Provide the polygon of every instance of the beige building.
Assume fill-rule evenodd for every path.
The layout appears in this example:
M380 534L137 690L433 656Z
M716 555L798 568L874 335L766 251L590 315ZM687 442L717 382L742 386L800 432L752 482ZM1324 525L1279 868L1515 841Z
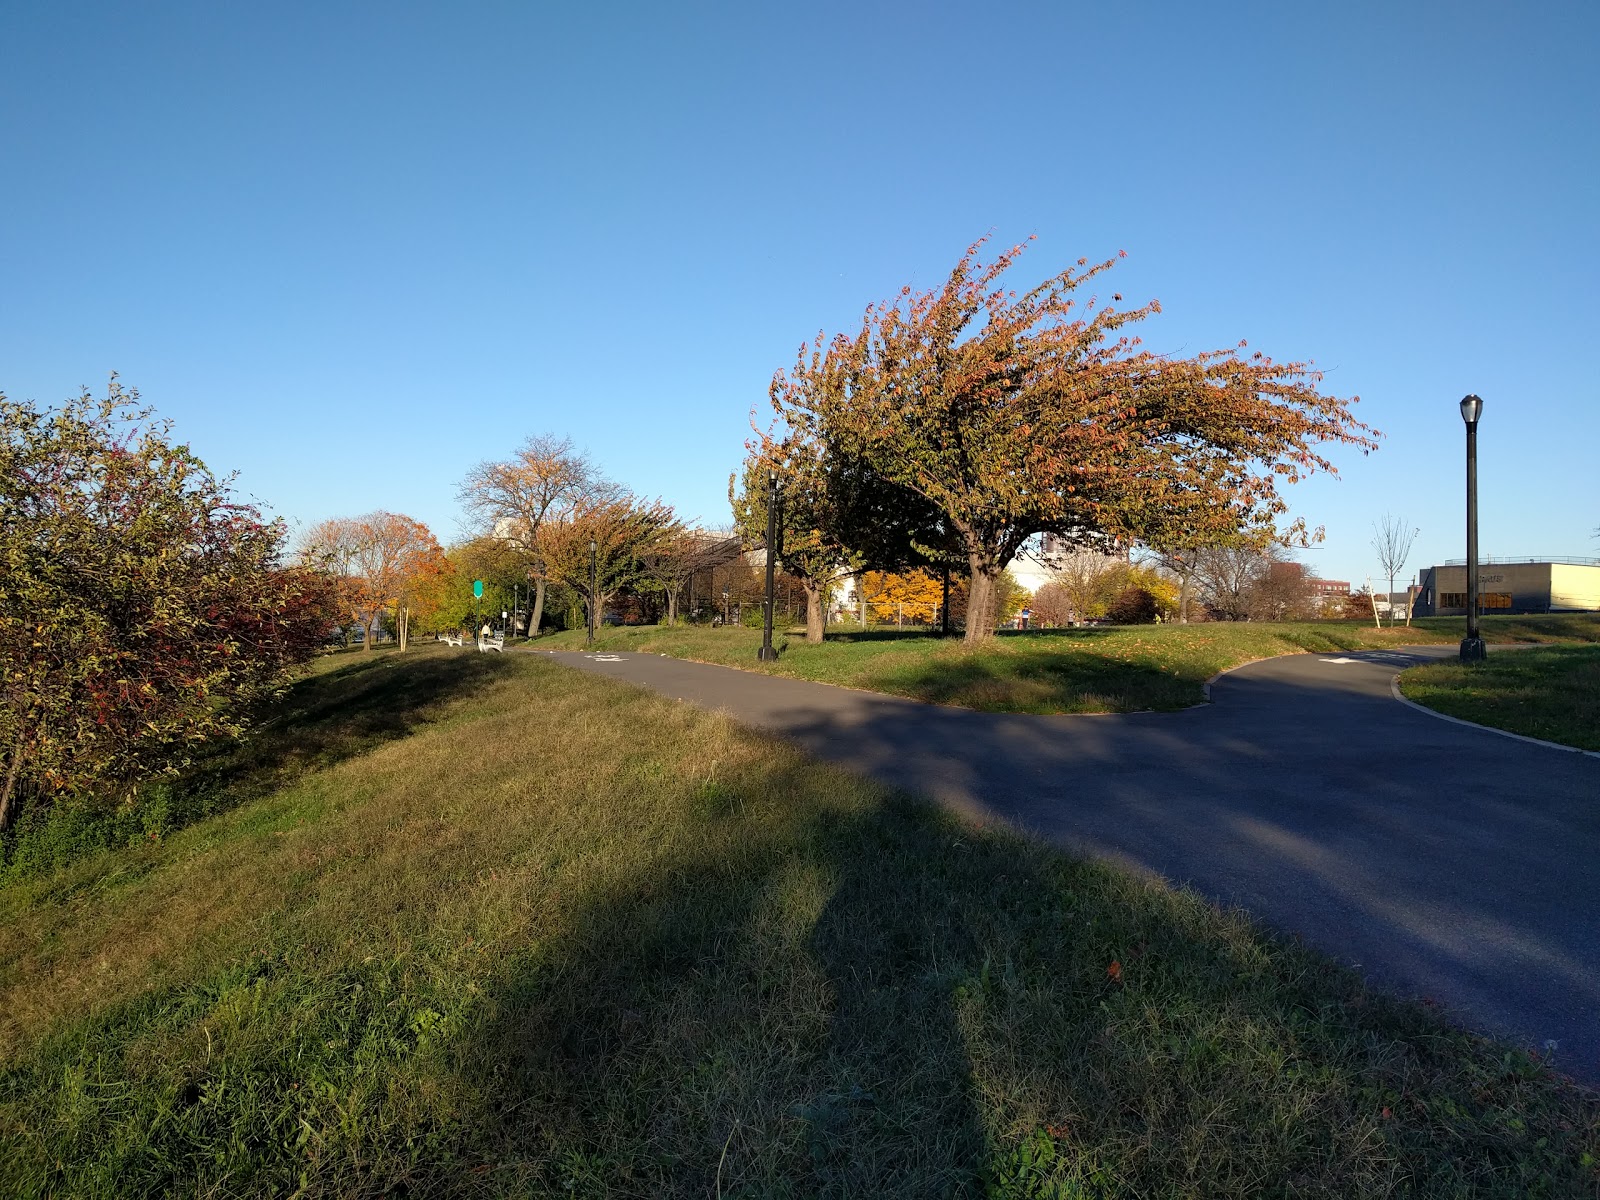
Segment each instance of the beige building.
M1478 578L1479 612L1488 613L1600 612L1600 560L1580 558L1542 560L1491 558L1480 560ZM1467 580L1465 564L1459 561L1427 568L1421 573L1415 615L1465 615Z

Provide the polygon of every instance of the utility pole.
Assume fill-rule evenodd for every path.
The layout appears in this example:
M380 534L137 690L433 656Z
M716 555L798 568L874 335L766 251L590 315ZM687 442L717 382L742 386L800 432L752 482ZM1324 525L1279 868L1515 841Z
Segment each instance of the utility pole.
M770 470L769 475L769 488L767 510L765 597L763 629L763 643L758 653L758 661L775 661L778 656L773 646L775 594L775 574L777 555L778 504L779 500L778 478L776 470Z
M589 611L589 626L587 635L586 644L592 646L595 638L598 621L598 608L599 602L597 568L597 544L595 539L591 538L590 543L590 581L591 585Z
M1463 662L1481 661L1486 658L1486 647L1479 630L1477 495L1477 427L1484 403L1476 394L1469 394L1460 401L1460 412L1466 427L1467 551L1466 584L1467 614L1467 633L1460 645L1460 657Z

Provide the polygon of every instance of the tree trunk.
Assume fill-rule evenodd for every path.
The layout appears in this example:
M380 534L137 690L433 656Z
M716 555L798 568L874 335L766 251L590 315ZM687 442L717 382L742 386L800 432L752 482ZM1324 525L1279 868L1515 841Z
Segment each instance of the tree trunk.
M969 646L975 646L992 638L995 631L995 607L997 595L997 582L1000 571L988 557L973 552L969 557L969 578L966 623L964 642Z
M372 626L375 618L375 613L368 613L363 615L362 629L363 649L365 653L373 650Z
M543 578L536 578L534 582L535 596L532 612L529 620L528 637L537 637L544 608L547 584Z
M802 580L806 596L806 641L818 645L824 641L825 625L824 594L821 585L815 580L808 577Z
M942 575L941 628L941 636L949 636L951 629L949 606L950 602L950 569L947 563L943 568Z
M23 757L24 732L19 729L12 748L4 784L0 791L0 834L9 829L21 805L14 803L17 795L16 785Z
M1184 624L1189 624L1189 604L1191 592L1191 586L1192 574L1185 573L1180 576L1179 623Z
M675 626L677 617L677 607L678 593L677 589L668 588L667 593L667 625L671 627Z

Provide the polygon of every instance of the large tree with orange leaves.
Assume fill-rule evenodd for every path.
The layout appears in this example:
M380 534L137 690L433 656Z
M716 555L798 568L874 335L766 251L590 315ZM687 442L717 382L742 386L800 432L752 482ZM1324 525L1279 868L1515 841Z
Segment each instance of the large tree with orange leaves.
M352 623L363 630L363 647L371 650L371 629L380 614L392 612L396 635L401 651L407 647L410 611L438 575L450 569L441 547L426 525L407 516L379 510L354 518L331 518L310 528L300 541L303 558L321 567L336 578L340 600Z
M1001 283L1021 246L980 263L981 242L968 249L942 286L869 307L859 330L804 346L793 371L775 376L770 398L790 437L863 464L941 514L970 567L968 643L990 636L996 579L1031 535L1051 531L1069 539L1103 535L1157 546L1229 539L1271 527L1286 510L1278 486L1334 466L1315 449L1326 442L1373 449L1376 433L1351 416L1351 401L1319 393L1320 374L1304 362L1279 363L1239 347L1183 357L1153 354L1126 330L1160 310L1156 302L1125 310L1090 299L1079 308L1078 289L1113 267L1115 259L1091 265L1085 259L1020 295Z

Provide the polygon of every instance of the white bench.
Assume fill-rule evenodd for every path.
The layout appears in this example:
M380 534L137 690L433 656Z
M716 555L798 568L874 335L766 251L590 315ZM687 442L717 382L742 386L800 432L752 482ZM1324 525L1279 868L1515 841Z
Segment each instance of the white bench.
M464 638L462 634L458 632L453 635L446 633L440 635L440 639L446 644L458 647L464 646Z
M503 652L504 640L504 633L497 633L487 639L480 638L477 642L477 647L480 652L486 652L490 650L497 652Z

